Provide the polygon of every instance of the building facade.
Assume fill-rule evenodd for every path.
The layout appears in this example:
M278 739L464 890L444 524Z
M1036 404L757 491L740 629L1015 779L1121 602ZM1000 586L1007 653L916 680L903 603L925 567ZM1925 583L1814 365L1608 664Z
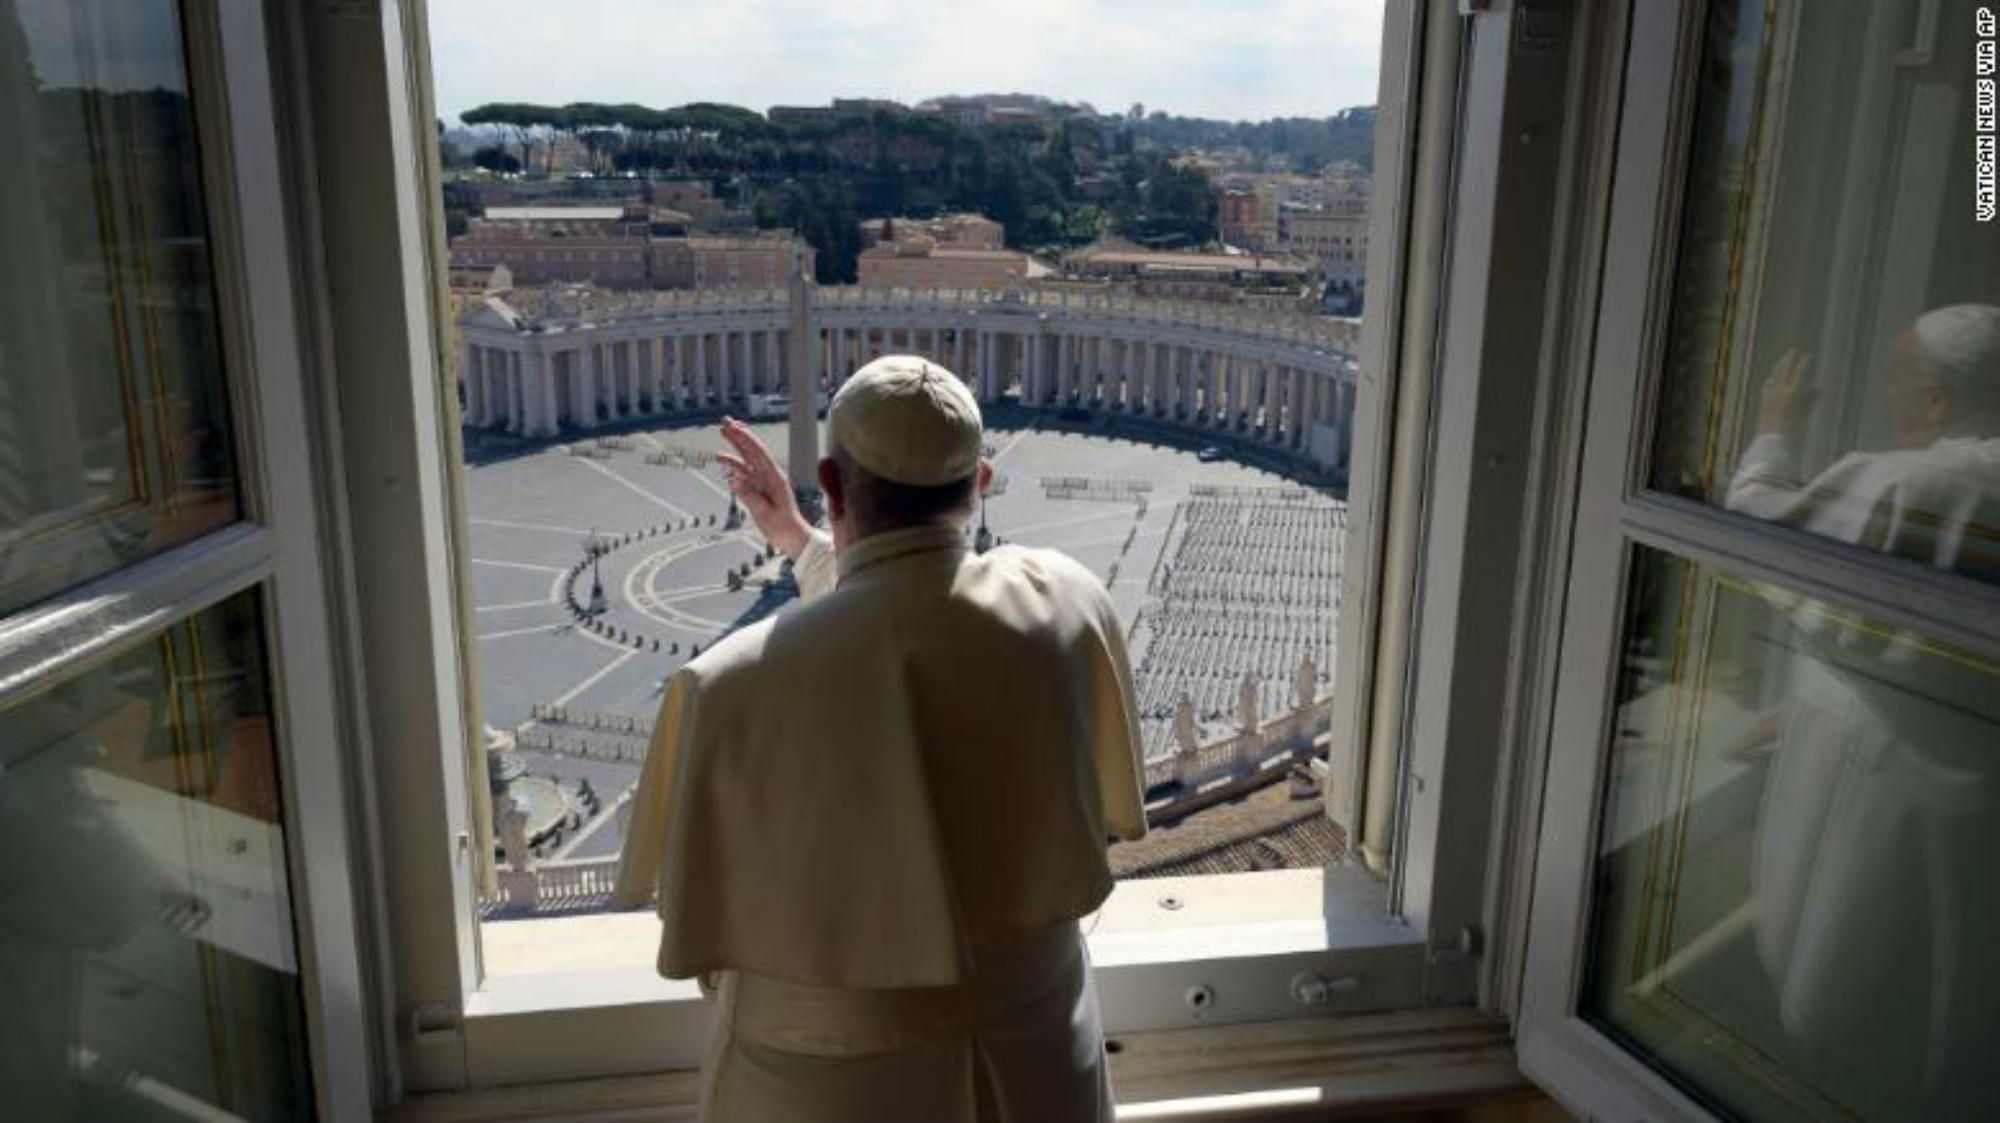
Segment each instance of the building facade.
M467 231L452 243L453 268L506 267L520 286L579 282L607 289L763 288L784 284L795 248L812 253L788 233L690 234L691 217L679 210L643 205L563 207L496 207L469 223Z
M1366 284L1369 218L1365 209L1356 214L1328 208L1322 210L1293 212L1288 217L1289 244L1293 252L1311 259L1330 286L1354 290Z
M1223 241L1236 246L1254 249L1267 248L1263 238L1265 230L1261 217L1260 199L1256 192L1246 189L1224 189L1217 192L1217 222Z
M1010 289L1020 287L1030 277L1030 263L1027 255L1011 250L973 248L936 244L925 236L877 244L858 255L858 283L865 287Z

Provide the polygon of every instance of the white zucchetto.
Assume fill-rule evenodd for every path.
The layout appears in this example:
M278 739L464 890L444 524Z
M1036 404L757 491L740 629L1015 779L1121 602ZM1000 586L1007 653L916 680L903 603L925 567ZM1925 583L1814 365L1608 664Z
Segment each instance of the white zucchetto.
M1994 377L1993 362L2000 353L2000 308L1976 304L1962 304L1929 311L1914 321L1913 332L1924 354L1942 369L1946 379L1954 384L1965 379L1990 379Z
M983 425L978 404L962 380L945 368L915 355L888 355L862 366L834 394L828 410L828 439L868 472L886 481L915 486L939 486L967 478L977 470L982 449Z

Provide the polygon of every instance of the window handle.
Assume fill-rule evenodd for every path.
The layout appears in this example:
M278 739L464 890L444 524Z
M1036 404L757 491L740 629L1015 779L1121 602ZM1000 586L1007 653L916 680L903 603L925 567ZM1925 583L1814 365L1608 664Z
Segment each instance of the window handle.
M1324 977L1309 971L1302 971L1293 977L1290 988L1293 996L1300 1004L1307 1006L1319 1006L1329 1004L1336 995L1350 994L1360 988L1361 978L1357 976Z

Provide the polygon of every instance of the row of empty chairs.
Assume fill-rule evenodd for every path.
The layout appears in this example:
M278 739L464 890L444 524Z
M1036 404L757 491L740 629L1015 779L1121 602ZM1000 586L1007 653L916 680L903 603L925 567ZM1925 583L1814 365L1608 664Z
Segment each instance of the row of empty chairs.
M1329 691L1346 511L1344 503L1313 491L1295 488L1241 489L1196 491L1181 502L1131 635L1146 758L1150 761L1175 754L1173 719L1183 696L1192 702L1201 744L1236 733L1242 717L1242 685L1247 672L1257 676L1258 714L1267 721L1298 706L1301 662L1311 659L1314 677L1312 701Z

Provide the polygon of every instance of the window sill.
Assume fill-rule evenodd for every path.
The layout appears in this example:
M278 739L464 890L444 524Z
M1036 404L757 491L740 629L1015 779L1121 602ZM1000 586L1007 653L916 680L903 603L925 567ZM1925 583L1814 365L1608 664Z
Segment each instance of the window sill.
M1094 962L1100 969L1117 965L1395 945L1416 939L1407 925L1388 915L1385 887L1352 865L1325 869L1303 869L1121 881L1098 912L1083 920ZM654 971L660 925L654 912L643 910L596 915L487 922L480 927L485 983L468 1004L468 1011L517 1012L534 1007L533 993L552 977L640 974L634 983L652 992L642 996L614 995L558 998L562 1006L594 1001L610 1003L699 995L692 984L660 979Z
M1468 1009L1450 1008L1343 1018L1196 1028L1121 1035L1110 1065L1120 1101L1117 1119L1208 1123L1381 1117L1404 1114L1429 1116L1475 1105L1523 1104L1534 1109L1519 1118L1561 1118L1538 1099L1515 1065L1507 1027ZM694 1120L699 1077L685 1070L642 1076L568 1081L414 1097L386 1114L390 1123L619 1123L629 1120Z
M1410 927L1387 914L1385 888L1354 866L1120 882L1100 912L1085 920L1107 1031L1111 1034L1412 1008L1422 1004L1423 951ZM464 1035L468 1083L475 1087L694 1068L705 1040L708 1009L693 981L663 980L654 971L660 923L650 910L614 914L487 923L481 933L485 979L465 1003ZM1300 979L1334 984L1310 1004L1297 993Z

